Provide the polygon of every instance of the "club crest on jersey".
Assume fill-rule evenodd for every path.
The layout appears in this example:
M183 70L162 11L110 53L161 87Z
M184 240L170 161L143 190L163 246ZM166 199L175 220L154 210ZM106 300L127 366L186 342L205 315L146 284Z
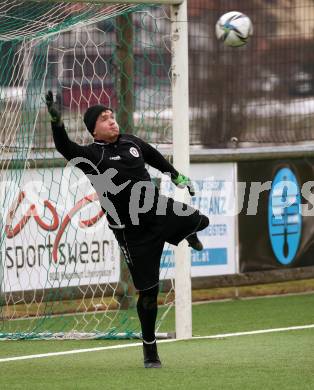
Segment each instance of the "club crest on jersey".
M129 151L130 151L131 155L133 155L135 157L139 157L139 153L137 149L135 147L131 147Z

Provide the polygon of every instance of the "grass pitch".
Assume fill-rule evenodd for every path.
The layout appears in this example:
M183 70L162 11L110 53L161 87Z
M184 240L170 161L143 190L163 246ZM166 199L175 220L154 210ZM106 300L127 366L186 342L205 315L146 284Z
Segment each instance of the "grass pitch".
M1 358L97 347L121 344L126 344L126 341L4 341L0 343L0 367L1 389L156 389L171 389L175 388L188 389L276 389L280 388L305 390L314 388L313 364L314 360L314 329L301 330L214 339L198 339L159 344L159 350L163 365L162 370L145 370L142 366L142 352L140 347L73 354L62 356L49 356L28 360L1 362ZM225 333L314 324L314 294L304 295L251 299L201 304L193 306L193 334L202 336ZM173 326L173 318L169 318L164 326Z

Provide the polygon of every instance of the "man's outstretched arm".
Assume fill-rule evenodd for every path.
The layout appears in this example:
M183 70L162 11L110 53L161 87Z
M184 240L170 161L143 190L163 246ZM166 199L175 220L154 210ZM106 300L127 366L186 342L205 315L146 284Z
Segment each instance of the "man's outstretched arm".
M163 173L170 173L172 182L180 188L188 187L187 188L191 196L195 196L195 191L192 183L190 179L176 170L171 163L169 163L161 153L156 149L144 141L139 138L136 139L140 144L141 149L146 163L153 167L153 168L157 169Z
M69 161L74 158L81 157L85 158L89 158L86 151L86 147L81 146L70 140L66 132L64 124L62 118L61 113L56 104L53 98L53 95L51 91L48 91L46 95L46 103L51 119L51 124L54 142L57 150L61 154Z

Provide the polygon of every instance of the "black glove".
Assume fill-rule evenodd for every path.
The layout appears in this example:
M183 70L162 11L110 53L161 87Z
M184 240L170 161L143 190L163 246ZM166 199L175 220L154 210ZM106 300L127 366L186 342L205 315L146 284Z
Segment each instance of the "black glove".
M62 123L61 114L61 113L57 107L56 108L56 104L53 99L53 95L52 91L49 90L46 95L45 98L47 100L45 100L48 110L49 113L51 117L51 122L56 123Z
M177 174L179 175L175 178L172 178L172 182L177 186L180 188L182 188L187 187L187 188L191 197L195 195L195 190L193 185L190 179L182 174Z

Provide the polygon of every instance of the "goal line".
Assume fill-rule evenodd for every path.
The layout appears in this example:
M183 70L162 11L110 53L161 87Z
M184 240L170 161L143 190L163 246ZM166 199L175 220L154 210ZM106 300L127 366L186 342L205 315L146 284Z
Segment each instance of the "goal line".
M60 356L83 353L90 352L95 352L107 350L111 350L128 348L133 347L141 347L143 343L131 343L127 344L123 344L104 347L89 348L83 349L79 349L68 351L54 352L50 353L29 355L19 356L0 359L0 363L14 361L35 359L49 357ZM223 339L231 337L254 335L272 333L291 331L303 330L310 329L314 329L314 324L308 324L310 325L295 326L279 328L274 328L251 331L230 333L223 334L219 334L207 336L199 336L184 340L187 341L199 340L214 339ZM159 343L168 343L178 341L183 341L176 339L168 339L159 341Z

